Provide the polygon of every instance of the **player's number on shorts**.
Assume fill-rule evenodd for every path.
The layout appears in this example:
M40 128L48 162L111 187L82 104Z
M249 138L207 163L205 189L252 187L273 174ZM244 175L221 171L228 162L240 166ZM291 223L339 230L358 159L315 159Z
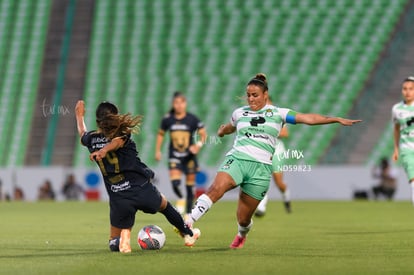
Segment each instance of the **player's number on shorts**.
M114 167L114 173L119 173L120 170L119 165L119 161L117 155L116 156L115 152L109 152L108 154L107 152L105 159L106 159L108 163L112 164ZM98 162L100 169L105 177L106 176L109 175L108 174L104 165L103 160L98 161Z

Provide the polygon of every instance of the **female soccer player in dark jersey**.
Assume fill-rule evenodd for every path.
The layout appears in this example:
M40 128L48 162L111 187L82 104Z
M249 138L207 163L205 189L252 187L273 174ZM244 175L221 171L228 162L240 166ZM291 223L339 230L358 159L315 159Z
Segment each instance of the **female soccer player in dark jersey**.
M170 178L174 192L179 199L176 204L177 210L181 213L190 213L193 205L195 176L198 169L197 154L203 145L206 139L206 132L203 123L193 114L186 111L187 105L185 96L180 92L175 92L173 98L171 111L162 119L156 142L156 150L155 157L157 161L161 160L161 148L165 132L170 131L169 158L169 162ZM186 198L184 201L180 186L181 182L182 174L186 174ZM196 143L194 140L196 135L199 135L199 139ZM183 205L186 204L185 211Z
M119 251L123 253L131 253L130 238L130 233L135 221L135 215L138 210L152 214L160 211L171 224L175 226L184 238L186 246L193 246L200 233L198 229L190 229L184 222L181 216L152 183L154 172L145 165L139 158L135 143L131 138L131 135L141 122L141 116L122 115L118 113L118 109L114 104L107 102L100 103L96 110L96 119L98 130L88 132L84 120L85 109L83 101L78 101L75 108L78 132L81 138L81 143L89 149L90 159L96 162L101 171L109 198L110 210L110 221L111 225L109 246L112 251Z

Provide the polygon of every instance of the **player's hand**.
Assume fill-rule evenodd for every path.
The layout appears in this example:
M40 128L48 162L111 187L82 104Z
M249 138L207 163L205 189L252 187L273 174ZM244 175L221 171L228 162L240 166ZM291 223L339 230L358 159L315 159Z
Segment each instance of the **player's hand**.
M399 156L399 151L398 150L394 150L392 157L393 160L396 161L398 160Z
M155 159L156 161L160 161L162 157L162 153L159 151L155 153Z
M342 118L338 118L338 122L343 125L346 126L352 126L352 125L363 121L361 120L355 120Z
M196 154L200 151L201 147L196 144L192 144L189 148L190 153L195 155Z
M224 135L224 130L225 126L223 123L219 128L217 132L217 134L219 137L223 137Z
M96 151L92 153L91 153L89 157L91 161L99 161L106 157L106 152L107 154L106 150L101 149L97 151Z
M77 117L83 117L85 113L85 105L83 100L79 100L76 104L75 109L75 113Z

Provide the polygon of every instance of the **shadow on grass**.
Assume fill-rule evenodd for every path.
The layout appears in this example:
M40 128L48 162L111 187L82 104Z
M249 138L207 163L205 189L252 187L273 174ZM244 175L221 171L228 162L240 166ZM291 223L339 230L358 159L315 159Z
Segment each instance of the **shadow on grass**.
M183 247L185 248L175 248L170 247L167 249L163 249L159 251L153 250L146 251L138 250L139 253L153 253L174 254L199 254L203 253L220 252L232 251L233 250L227 247L209 247L211 248L202 247L198 246L198 247L189 248Z
M107 254L111 252L104 250L90 250L68 249L63 248L59 249L53 248L55 249L46 249L42 250L36 249L25 249L24 252L17 252L15 253L9 252L9 255L0 255L0 259L14 259L18 258L25 259L35 258L58 257L64 257L73 256L88 255Z

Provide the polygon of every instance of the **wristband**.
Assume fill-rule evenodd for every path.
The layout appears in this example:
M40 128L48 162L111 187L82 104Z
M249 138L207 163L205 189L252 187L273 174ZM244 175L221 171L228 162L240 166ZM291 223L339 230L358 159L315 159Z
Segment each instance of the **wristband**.
M202 148L203 146L203 142L201 141L197 141L196 144L199 148Z

